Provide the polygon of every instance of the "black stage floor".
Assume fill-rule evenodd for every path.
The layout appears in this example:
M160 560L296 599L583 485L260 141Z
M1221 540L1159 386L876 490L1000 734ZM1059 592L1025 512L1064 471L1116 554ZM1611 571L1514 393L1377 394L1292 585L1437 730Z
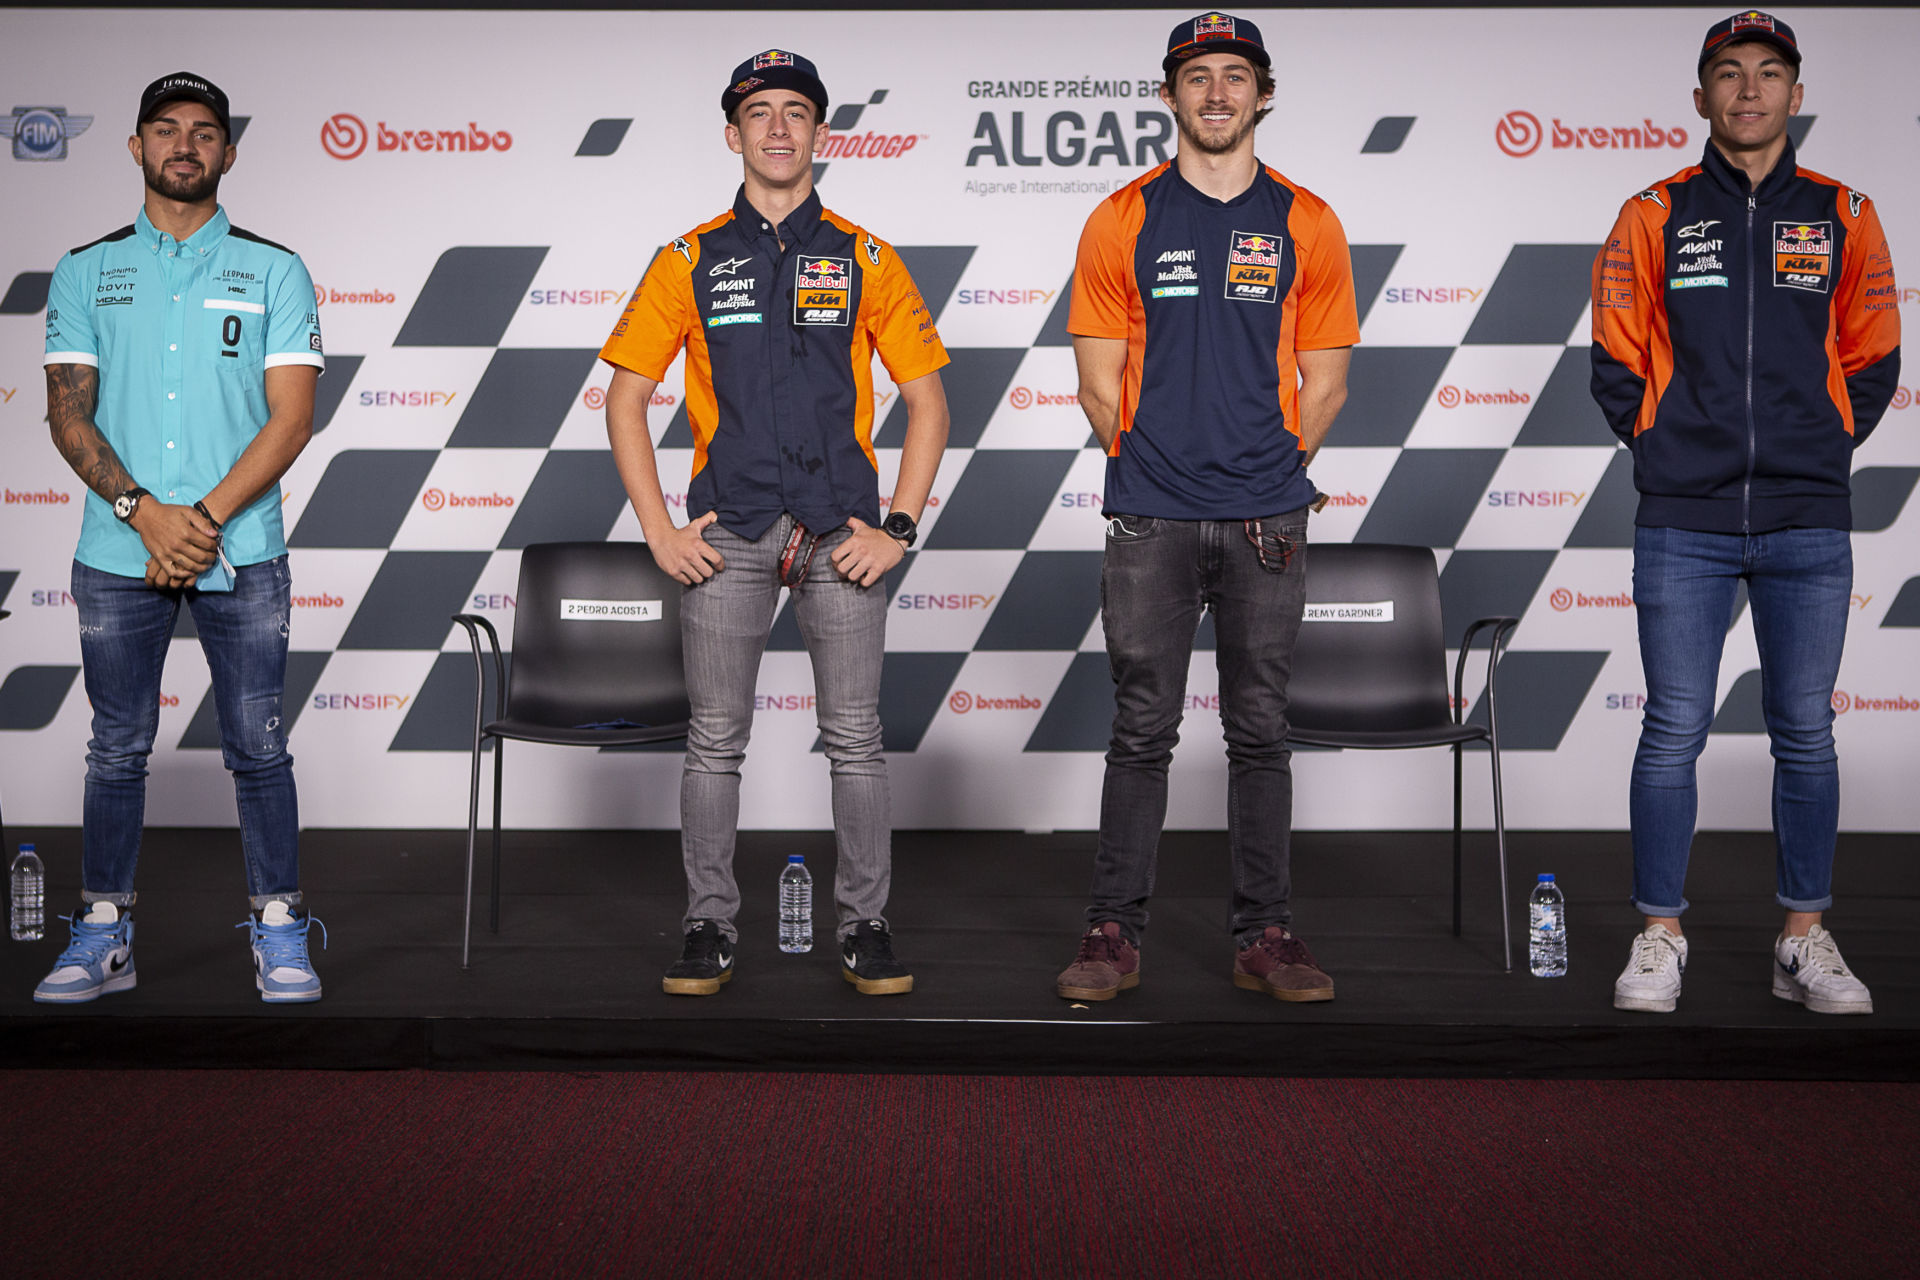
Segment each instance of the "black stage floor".
M1698 839L1689 886L1691 958L1680 1011L1668 1016L1616 1013L1609 994L1634 932L1625 834L1520 832L1510 835L1516 971L1502 972L1491 836L1469 836L1465 938L1450 935L1449 838L1443 833L1299 833L1295 843L1295 925L1338 984L1333 1003L1295 1006L1231 987L1225 901L1229 875L1222 833L1168 833L1139 988L1103 1005L1077 1006L1052 995L1052 977L1074 953L1094 842L1090 833L898 832L890 920L917 987L908 997L864 998L841 980L830 939L830 833L743 833L738 865L747 894L736 978L714 998L665 997L658 976L677 954L683 897L675 832L509 832L502 933L487 934L479 895L472 970L459 969L462 832L325 831L303 836L303 881L332 946L313 952L328 994L313 1007L264 1007L251 983L236 832L154 829L144 849L136 942L139 988L72 1009L35 1005L29 993L67 940L57 919L43 942L0 945L0 1066L271 1066L341 1068L714 1068L941 1072L1920 1079L1920 839L1910 835L1843 836L1831 924L1851 965L1874 990L1873 1016L1819 1016L1770 995L1772 845L1764 834L1707 834ZM1555 871L1569 894L1570 975L1536 980L1525 971L1524 898L1537 871ZM810 955L786 957L775 948L775 876L790 851L809 856L823 941ZM78 831L14 829L12 840L36 839L49 868L49 910L67 912L78 898Z

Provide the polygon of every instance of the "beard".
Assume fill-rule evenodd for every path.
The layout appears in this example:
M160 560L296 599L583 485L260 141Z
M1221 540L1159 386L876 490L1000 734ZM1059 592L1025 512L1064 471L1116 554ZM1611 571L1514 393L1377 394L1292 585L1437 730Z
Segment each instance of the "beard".
M1239 147L1255 128L1255 120L1250 116L1239 122L1237 127L1231 123L1222 130L1201 120L1197 111L1190 116L1186 111L1176 110L1174 114L1176 124L1182 138L1197 150L1207 154L1218 155L1227 154Z
M165 172L163 166L142 165L147 188L168 199L187 204L200 203L216 195L221 175L211 170L201 170L195 174L177 176Z

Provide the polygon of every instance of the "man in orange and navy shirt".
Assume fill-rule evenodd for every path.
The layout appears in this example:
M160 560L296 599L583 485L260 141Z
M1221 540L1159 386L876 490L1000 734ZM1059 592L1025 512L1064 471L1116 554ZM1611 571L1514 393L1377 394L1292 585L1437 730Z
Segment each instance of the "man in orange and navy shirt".
M752 725L756 677L782 587L791 588L794 613L813 663L819 727L830 770L838 858L835 887L843 976L865 994L905 993L913 978L894 956L884 911L890 882L890 807L878 707L887 611L882 579L911 547L944 449L949 416L938 370L949 362L928 310L893 247L824 208L812 185L812 159L827 138L827 94L811 61L775 48L745 60L722 95L726 142L743 159L744 181L730 210L676 239L657 256L600 355L615 367L606 407L614 458L656 562L687 587L681 618L692 715L681 795L684 864L690 887L683 954L662 980L668 994L713 995L732 975L739 891L732 871L741 765ZM657 474L647 413L653 391L683 347L686 351L686 406L696 444L686 526L674 526ZM873 431L872 360L877 353L897 386L909 418L889 514L882 522Z
M1080 242L1070 320L1080 377L1079 400L1107 454L1102 621L1116 689L1116 712L1106 766L1089 929L1055 989L1064 999L1105 1000L1139 982L1139 953L1195 633L1204 609L1214 616L1222 718L1227 741L1235 985L1291 1001L1330 1000L1334 984L1290 928L1291 779L1285 710L1293 644L1302 620L1307 515L1318 495L1306 469L1345 399L1350 349L1359 336L1348 249L1340 223L1327 204L1256 159L1253 134L1274 92L1270 58L1253 22L1213 12L1179 24L1169 39L1160 94L1179 126L1176 157L1113 195L1092 212Z
M1648 701L1630 783L1634 902L1645 922L1615 987L1615 1007L1662 1013L1675 1009L1688 950L1679 919L1697 804L1695 765L1714 720L1719 661L1742 581L1746 584L1761 667L1761 703L1775 761L1772 813L1777 845L1777 901L1787 912L1771 966L1773 994L1825 1013L1871 1013L1870 992L1848 969L1821 918L1829 905L1840 795L1831 706L1851 604L1851 458L1890 404L1899 370L1899 318L1891 257L1873 202L1854 188L1799 166L1786 126L1802 105L1801 54L1793 29L1770 14L1747 10L1710 27L1700 51L1694 102L1711 135L1701 161L1628 199L1593 269L1593 395L1631 452L1640 499L1635 529L1634 597Z

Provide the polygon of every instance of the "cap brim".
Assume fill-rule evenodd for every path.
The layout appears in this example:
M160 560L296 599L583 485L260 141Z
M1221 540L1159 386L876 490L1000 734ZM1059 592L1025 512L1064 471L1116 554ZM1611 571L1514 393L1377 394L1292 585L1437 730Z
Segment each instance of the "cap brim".
M1197 57L1221 53L1235 53L1244 56L1255 65L1266 68L1271 68L1271 59L1265 48L1247 41L1235 39L1219 39L1192 42L1168 53L1163 59L1163 71L1170 73L1175 66Z

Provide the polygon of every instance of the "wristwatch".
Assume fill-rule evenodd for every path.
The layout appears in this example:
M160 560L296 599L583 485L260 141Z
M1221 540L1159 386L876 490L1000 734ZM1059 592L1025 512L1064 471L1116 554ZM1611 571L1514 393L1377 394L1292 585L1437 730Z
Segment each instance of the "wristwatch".
M911 548L917 539L917 524L914 518L903 512L896 511L887 516L882 525L883 531L900 542L906 547Z
M114 500L113 508L116 518L123 523L129 522L138 509L141 499L146 496L151 496L149 491L140 487L135 487L124 492Z

